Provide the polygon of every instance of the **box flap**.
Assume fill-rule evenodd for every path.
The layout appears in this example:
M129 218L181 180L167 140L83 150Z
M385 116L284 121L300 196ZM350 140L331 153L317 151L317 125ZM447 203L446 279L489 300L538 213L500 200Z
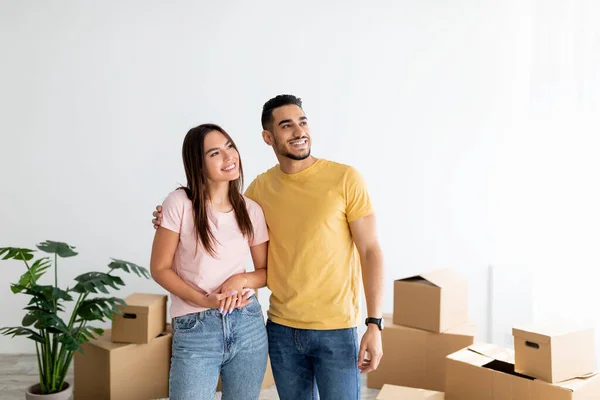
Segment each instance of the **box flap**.
M468 347L452 354L448 356L448 358L478 366L484 365L495 360L511 363L514 363L514 353L512 350L485 343L476 343Z
M401 279L398 281L416 281L420 278L433 285L441 288L446 287L453 285L457 283L461 283L465 280L452 269L439 269L422 273L422 274L412 276Z
M590 379L594 378L598 375L598 371L593 373L589 374L576 378L565 381L558 383L552 385L563 388L571 391L575 391L579 389L588 383Z
M493 361L494 359L471 350L468 347L448 355L447 358L464 363L476 366L482 366L488 363Z
M472 351L486 356L493 359L510 363L514 363L514 351L510 349L505 348L491 344L485 343L476 343L468 347Z
M124 299L127 305L118 307L124 312L141 313L148 313L150 307L161 302L166 302L167 298L166 295L146 293L134 293Z
M444 394L440 392L411 388L407 387L384 384L376 399L377 400L400 400L398 399L407 400L444 400Z

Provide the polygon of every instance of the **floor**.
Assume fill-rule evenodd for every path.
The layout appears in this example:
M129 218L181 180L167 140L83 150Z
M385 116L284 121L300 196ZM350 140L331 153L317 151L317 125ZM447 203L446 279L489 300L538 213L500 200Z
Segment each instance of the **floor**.
M35 355L27 355L0 355L0 400L23 400L25 397L25 388L31 384L35 383L38 378ZM371 400L375 400L379 390L371 389L367 389L363 377L363 385L361 399ZM275 386L265 390L261 393L260 400L276 400L280 398L277 395ZM72 368L67 380L72 383ZM220 392L215 398L220 400Z

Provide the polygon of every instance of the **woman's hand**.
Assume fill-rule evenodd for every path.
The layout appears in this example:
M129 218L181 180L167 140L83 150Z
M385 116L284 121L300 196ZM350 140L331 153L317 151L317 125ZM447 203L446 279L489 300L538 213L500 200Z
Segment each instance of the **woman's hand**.
M232 290L225 292L218 290L211 294L206 296L206 300L202 306L207 308L216 309L220 309L222 303L232 298L237 298L238 291Z
M237 293L228 297L220 302L219 308L222 314L230 313L237 307L241 307L250 303L245 304L248 296L244 296L244 287L248 281L245 273L241 273L232 276L227 280L225 281L221 287L220 293L227 293L235 291ZM243 296L246 298L244 302Z

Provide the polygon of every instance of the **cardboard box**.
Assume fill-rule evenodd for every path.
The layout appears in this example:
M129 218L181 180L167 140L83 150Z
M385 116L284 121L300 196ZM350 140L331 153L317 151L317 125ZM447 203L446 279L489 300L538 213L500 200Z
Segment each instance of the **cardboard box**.
M512 351L487 344L477 344L447 356L446 400L515 400L519 399L538 400L595 400L600 399L600 375L596 374L559 383L552 384L515 372L514 367L514 355Z
M75 351L74 362L74 400L94 399L119 400L143 400L169 397L169 376L172 340L172 333L167 332L156 338L148 344L129 344L112 342L111 330L106 330L103 336L83 345L84 354Z
M270 387L274 385L275 384L270 362L270 358L268 358L266 372L265 370L265 374L261 388L261 389L265 389ZM218 392L222 391L222 384L220 376L219 378L216 391Z
M458 350L474 344L475 326L466 324L443 333L436 333L392 324L390 316L386 316L386 325L382 333L383 356L377 370L367 373L367 387L380 389L384 384L388 384L439 391L443 393L445 385L446 356Z
M385 384L375 400L400 400L398 399L407 400L444 400L444 394L440 392L397 386Z
M135 293L125 298L126 306L118 306L123 314L114 313L112 324L112 340L115 342L127 343L146 344L166 330L166 311L167 295L140 293Z
M394 303L393 320L394 324L417 328L439 333L468 322L468 285L466 280L450 269L441 269L394 281Z
M513 328L515 355L515 371L533 377L552 383L556 383L574 378L594 372L596 367L594 336L593 329L578 330L574 329L569 329L567 325L555 326L542 326L538 325L525 328Z

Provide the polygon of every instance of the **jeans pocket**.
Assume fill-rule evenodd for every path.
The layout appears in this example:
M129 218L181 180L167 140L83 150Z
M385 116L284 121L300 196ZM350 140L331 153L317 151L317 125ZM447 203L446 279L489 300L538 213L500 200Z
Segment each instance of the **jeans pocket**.
M192 314L187 314L180 316L174 318L173 323L173 327L174 331L181 333L194 330L199 324L201 320L200 315L202 313L190 313Z
M246 315L255 316L262 316L262 308L258 300L255 295L253 295L248 299L252 300L251 303L241 309L241 313Z

